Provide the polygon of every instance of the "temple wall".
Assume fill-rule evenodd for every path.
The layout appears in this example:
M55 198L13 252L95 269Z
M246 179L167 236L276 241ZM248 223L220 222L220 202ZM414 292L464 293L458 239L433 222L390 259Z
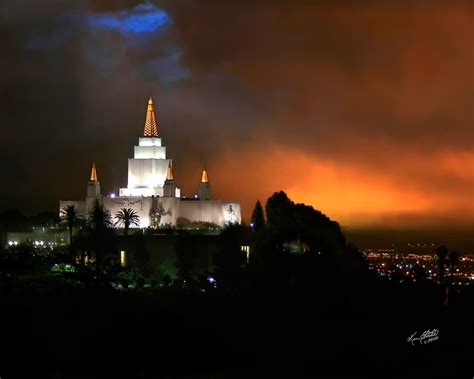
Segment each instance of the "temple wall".
M140 216L140 228L145 228L154 225L162 225L167 224L176 225L177 217L184 217L191 221L200 221L211 222L223 226L227 223L241 223L241 215L240 204L236 202L210 201L184 201L179 198L167 197L108 197L103 199L103 206L110 210L115 223L118 220L114 217L121 208L131 208Z
M198 200L200 201L181 201L180 212L180 216L188 219L191 221L200 221L211 222L224 227L225 223L234 222L241 223L241 217L240 204L236 202L208 201Z
M78 201L70 200L60 200L59 205L59 213L61 217L61 211L67 206L73 205L74 206L79 217L84 219L87 215L86 210L86 201L84 200L76 200Z
M114 198L108 197L103 199L103 203L104 207L110 210L114 223L118 220L114 216L123 208L131 208L140 216L140 228L150 227L154 222L160 225L168 224L175 225L177 217L179 217L180 198L164 197L116 197ZM132 226L131 227L136 228L136 226Z
M158 146L135 146L134 149L134 158L137 159L166 159L166 147Z
M164 195L164 191L162 187L157 187L155 188L120 188L119 191L119 196L132 197L143 197L141 196L149 197L154 196L161 197Z
M162 146L162 139L158 137L139 137L139 146Z
M168 166L170 159L129 159L128 164L128 188L149 187L162 187L166 178Z

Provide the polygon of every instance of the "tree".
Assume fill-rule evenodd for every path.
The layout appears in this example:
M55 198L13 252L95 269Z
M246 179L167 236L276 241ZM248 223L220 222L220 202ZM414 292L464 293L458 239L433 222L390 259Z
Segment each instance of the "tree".
M460 260L460 255L458 251L455 250L448 254L448 260L450 268L451 280L452 282L455 267L459 264Z
M296 241L299 243L305 243L309 246L309 250L317 252L341 253L342 254L345 248L345 239L337 222L333 221L319 211L310 206L303 204L296 204L290 200L284 192L280 191L272 195L268 200L266 204L267 225L269 230L270 238L277 252L284 252L284 244L289 242Z
M237 224L227 225L219 237L219 244L218 249L214 255L213 259L214 267L214 274L217 280L218 284L222 285L228 289L234 289L238 288L243 276L246 259L245 253L241 250L242 238L244 234L245 227Z
M191 236L186 233L181 233L176 242L175 246L176 256L176 260L175 265L178 270L178 276L181 280L186 281L191 280L196 266L197 257L196 250Z
M93 208L89 216L88 222L90 227L95 230L104 230L112 227L113 225L112 219L110 211L102 206L97 199L94 204Z
M251 225L253 226L253 230L258 231L262 231L265 227L265 220L264 215L263 208L259 200L257 200L255 207L252 213L251 220Z
M414 278L418 281L422 281L426 279L427 276L426 271L420 264L416 263L413 267L412 270Z
M135 242L135 248L133 257L134 265L140 272L144 277L149 278L153 273L153 269L150 263L150 255L146 245L145 237L140 233L134 236Z
M113 234L111 229L113 225L112 219L110 211L102 206L97 199L89 216L88 222L90 230L89 236L91 243L91 247L95 254L95 263L98 276L102 274L102 267L106 257L109 254L115 249Z
M61 210L60 215L60 222L66 224L69 232L69 249L71 261L75 263L75 250L73 247L73 242L74 228L80 219L78 215L77 211L74 205L67 205Z
M25 232L29 230L29 225L28 218L19 211L14 209L11 209L0 212L0 246L5 246L7 232Z
M436 249L437 261L438 268L439 274L439 280L440 284L443 284L445 276L446 267L448 252L448 250L443 244Z
M65 224L67 225L69 232L69 241L70 245L72 244L73 240L73 230L79 219L76 209L74 205L67 205L61 210L60 215L60 221Z
M124 227L124 235L128 235L128 231L131 224L132 225L139 227L140 225L140 218L138 214L133 209L129 208L123 208L118 212L116 213L115 217L117 220L114 225L116 226L119 225L123 225Z
M292 212L294 204L288 197L285 192L281 191L273 194L267 201L265 209L267 217L267 223L270 228L285 229L291 222L292 216Z
M35 226L56 226L60 220L56 211L45 211L39 213L34 216L33 215L30 219L31 224Z
M169 287L171 285L172 281L172 280L169 274L165 274L162 279L162 282L165 287Z

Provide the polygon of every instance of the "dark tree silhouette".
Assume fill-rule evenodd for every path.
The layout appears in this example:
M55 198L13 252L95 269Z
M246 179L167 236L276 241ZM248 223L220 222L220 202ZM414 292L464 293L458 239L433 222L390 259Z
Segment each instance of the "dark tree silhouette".
M165 287L169 287L171 285L172 281L172 280L169 274L165 274L162 279L162 282Z
M266 205L267 223L270 232L270 236L277 251L283 251L283 245L285 242L296 241L307 244L310 251L325 253L342 253L345 248L345 239L337 222L331 220L325 215L311 207L303 204L296 204L291 201L284 192L281 191L272 195L268 200Z
M56 226L60 220L58 216L57 212L49 211L45 211L39 213L35 215L30 218L30 221L32 225L45 226Z
M265 227L265 220L264 215L263 208L259 200L257 200L255 207L252 213L251 220L251 222L253 226L253 230L258 231L262 231Z
M3 247L6 242L6 236L7 232L24 232L28 230L29 226L28 218L19 211L14 209L11 209L0 212L0 246Z
M235 224L230 224L222 232L220 236L219 245L218 249L213 258L214 268L214 274L218 283L229 289L234 289L238 287L241 282L243 272L246 262L246 255L241 249L242 238L245 227Z
M95 230L104 230L113 227L112 217L110 211L102 206L98 200L96 200L93 207L92 211L89 215L88 222L90 227Z
M426 271L420 264L416 263L413 267L412 270L415 280L420 281L421 281L425 280L427 276Z
M89 216L88 222L90 230L89 235L91 242L91 246L95 254L95 260L97 275L101 276L106 257L113 254L115 246L113 233L111 229L113 225L111 214L109 210L103 207L97 199Z
M442 245L436 248L437 261L439 280L440 284L444 283L446 268L448 253L448 249L443 245Z
M28 230L29 226L29 222L27 217L19 211L15 209L7 209L7 210L0 212L0 223L5 231L14 232L23 232Z
M175 265L178 270L178 277L183 281L188 281L192 280L194 270L196 266L197 261L196 252L193 242L192 237L186 233L182 233L177 240L175 245L176 259Z
M123 225L124 227L124 235L128 235L129 228L131 225L140 226L140 218L136 211L130 208L123 208L118 212L116 213L115 217L117 220L114 225L116 226L119 225Z
M75 260L75 254L73 246L74 227L78 223L80 219L78 215L77 211L74 205L68 205L63 208L60 213L60 221L65 224L66 224L69 232L69 247L70 257L73 263Z
M353 304L357 303L366 291L374 277L370 272L365 256L352 244L347 245L339 224L312 207L302 204L294 204L283 191L271 195L266 204L267 221L265 231L254 240L250 256L249 274L253 279L255 286L266 292L281 293L295 291L302 293L310 289L317 290L320 296L331 301L340 301L337 299L350 298ZM330 287L326 284L331 282Z
M73 230L79 219L77 212L77 211L74 205L68 205L63 208L60 213L60 221L65 224L66 224L69 232L69 243L72 244L73 240Z
M265 209L267 217L267 222L269 227L275 229L283 230L288 228L292 221L292 211L294 204L287 196L285 192L281 191L273 194L267 201Z
M150 264L150 255L145 242L145 238L140 232L134 236L135 240L135 246L133 258L134 258L134 263L142 275L147 278L151 276L153 272L153 268Z
M454 270L458 265L460 261L460 255L458 251L455 250L448 254L448 261L449 263L450 271L451 283L453 280Z

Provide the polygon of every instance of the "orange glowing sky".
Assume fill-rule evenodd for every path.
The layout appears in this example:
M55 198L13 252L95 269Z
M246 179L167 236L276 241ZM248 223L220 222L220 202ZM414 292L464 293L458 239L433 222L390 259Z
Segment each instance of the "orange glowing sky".
M148 3L148 11L166 12L170 22L151 31L136 33L109 21L122 20L140 10L141 1L92 1L73 5L47 0L40 6L25 7L12 5L0 21L4 36L3 87L4 125L16 125L4 132L5 147L1 159L11 162L6 173L12 180L12 190L4 197L38 209L38 203L55 205L58 197L81 197L90 162L95 159L103 187L109 192L126 184L126 160L141 129L148 95L155 97L159 129L173 161L174 174L184 193L195 193L202 166L207 166L215 197L241 200L247 220L257 198L263 201L274 191L285 190L294 201L311 204L344 225L415 227L455 225L474 227L474 13L471 1L321 1L227 2L203 1L192 3L169 1ZM29 150L42 146L33 162L27 154L15 154L17 148ZM22 147L18 147L17 130L23 130ZM31 200L31 191L35 192L37 201ZM10 200L0 204L5 209Z

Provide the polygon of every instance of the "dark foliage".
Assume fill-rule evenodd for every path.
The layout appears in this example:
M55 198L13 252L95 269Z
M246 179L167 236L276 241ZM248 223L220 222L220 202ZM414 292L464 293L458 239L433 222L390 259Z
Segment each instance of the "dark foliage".
M438 270L439 280L440 283L443 284L445 279L446 269L448 254L449 253L447 248L443 245L437 247L436 251L437 259Z
M102 276L104 273L104 269L111 266L116 261L118 256L115 242L112 219L111 215L109 210L104 208L98 201L96 201L88 219L88 223L84 238L85 245L93 255L95 262L96 272L98 276Z
M140 225L140 218L136 211L130 208L123 208L118 212L116 213L115 217L117 220L114 225L116 226L119 225L123 225L124 227L124 234L128 236L128 232L131 225L138 226Z
M268 200L266 206L268 229L269 234L275 245L276 250L283 251L283 243L295 240L303 242L309 245L309 249L314 252L331 253L340 253L344 250L345 244L345 239L337 222L331 220L325 215L311 207L303 204L296 204L291 201L284 192L281 191L272 195Z
M45 226L52 227L57 225L60 221L57 212L51 211L45 211L37 214L31 217L30 220L31 225L36 226Z
M219 244L218 251L215 253L213 261L214 265L214 274L216 279L219 284L231 289L236 289L242 284L243 274L246 262L246 258L245 254L241 249L244 233L247 232L247 228L239 225L229 225L224 229L219 237Z
M256 204L252 213L251 220L251 224L254 226L252 227L257 233L265 228L265 220L263 208L259 200L257 200Z
M0 226L4 232L25 232L29 230L30 224L28 217L27 217L19 211L15 209L10 209L4 211L0 213Z
M193 277L193 273L197 263L197 255L195 247L193 243L192 236L184 232L182 232L176 242L175 248L176 254L176 260L175 264L178 270L178 277L183 281L190 281Z

